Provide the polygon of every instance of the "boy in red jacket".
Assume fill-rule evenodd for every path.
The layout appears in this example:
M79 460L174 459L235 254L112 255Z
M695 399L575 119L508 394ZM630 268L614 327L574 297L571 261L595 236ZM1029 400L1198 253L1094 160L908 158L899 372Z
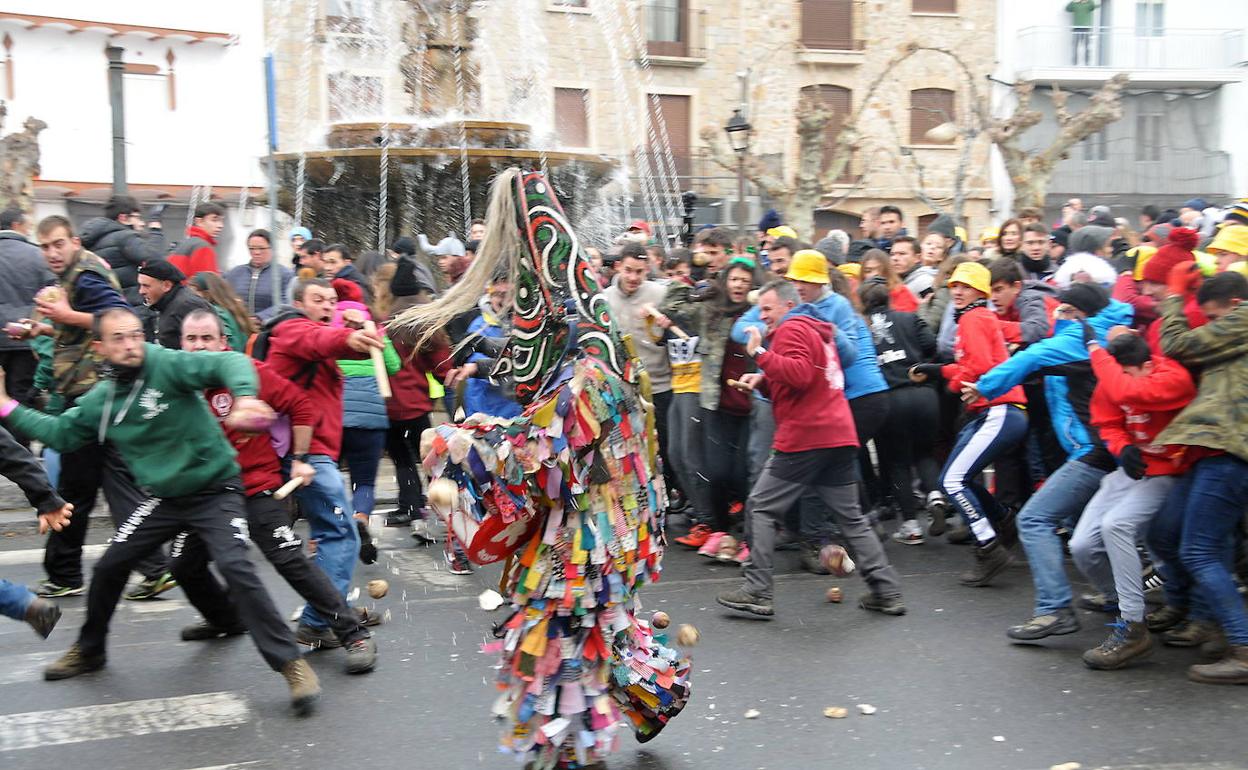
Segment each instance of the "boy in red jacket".
M1106 476L1081 515L1069 545L1072 557L1082 573L1112 602L1117 602L1120 616L1107 639L1099 646L1084 653L1083 660L1090 669L1116 670L1150 654L1153 644L1146 622L1142 568L1136 544L1154 516L1160 510L1178 477L1186 471L1182 448L1155 444L1156 437L1196 395L1195 383L1186 368L1171 359L1152 355L1146 340L1123 329L1108 343L1108 352L1097 343L1090 326L1084 323L1084 336L1097 382L1090 407L1094 427L1121 467Z
M772 401L776 426L772 453L752 491L747 509L751 510L750 557L744 568L745 583L741 588L717 596L719 605L761 616L773 616L773 559L777 525L805 492L812 489L833 512L871 592L860 599L859 607L892 615L905 614L899 579L858 503L858 440L853 418L844 394L844 375L839 362L832 325L816 316L811 305L798 306L799 298L792 283L782 280L765 285L758 298L761 319L768 328L767 349L756 328L750 328L746 351L764 372L746 373L736 387L749 391L758 388Z
M196 206L191 226L187 230L185 239L177 245L167 259L172 264L179 268L185 276L191 277L200 272L220 273L215 248L218 237L224 226L225 209L219 204L208 202Z
M946 494L962 515L977 542L976 567L959 578L967 586L984 586L1011 562L1007 549L1013 542L1000 543L995 525L1001 527L1003 537L1012 541L1017 535L997 500L975 479L984 468L1023 440L1027 430L1026 399L1019 385L990 402L981 396L966 406L968 420L959 432L941 475L941 484ZM957 266L948 281L957 327L954 364L919 364L911 368L911 379L921 383L932 377L943 377L952 392L960 394L964 384L977 382L981 376L1008 358L1005 339L996 314L988 308L987 300L991 291L991 272L980 263L966 262Z

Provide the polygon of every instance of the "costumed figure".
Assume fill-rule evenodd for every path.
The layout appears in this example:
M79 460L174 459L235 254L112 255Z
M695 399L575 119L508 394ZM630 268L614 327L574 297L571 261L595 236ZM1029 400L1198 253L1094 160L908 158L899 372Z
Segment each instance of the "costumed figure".
M490 279L507 273L514 288L513 326L491 371L492 380L509 379L524 413L511 420L472 414L461 424L445 424L425 432L421 455L432 480L428 499L471 560L479 565L506 560L500 589L511 603L511 616L496 627L497 641L486 647L503 655L494 713L506 722L501 750L525 757L534 769L588 767L618 747L618 726L625 722L642 742L650 740L683 708L690 694L690 661L670 646L666 634L637 616L639 587L659 579L665 500L647 375L613 325L602 286L545 176L510 169L495 179L486 220L487 231L471 268L441 301L408 309L390 327L391 332L431 336L456 314L474 306Z

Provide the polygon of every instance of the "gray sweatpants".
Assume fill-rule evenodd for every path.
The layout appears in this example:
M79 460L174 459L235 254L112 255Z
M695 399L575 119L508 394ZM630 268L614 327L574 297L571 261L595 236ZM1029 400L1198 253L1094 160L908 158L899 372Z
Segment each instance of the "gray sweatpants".
M1150 476L1137 480L1132 479L1120 468L1104 477L1097 491L1085 508L1077 524L1069 544L1073 560L1083 574L1112 601L1116 598L1122 618L1129 622L1143 622L1145 609L1142 570L1137 544L1145 536L1149 522L1161 508L1176 480L1174 476Z
M883 598L901 596L900 578L889 563L881 545L859 505L857 483L850 483L833 486L821 486L817 478L799 482L782 479L770 471L770 459L750 494L750 556L743 570L747 590L758 597L770 599L774 593L774 552L777 526L803 493L809 490L815 492L828 507L837 520L859 572L876 595Z

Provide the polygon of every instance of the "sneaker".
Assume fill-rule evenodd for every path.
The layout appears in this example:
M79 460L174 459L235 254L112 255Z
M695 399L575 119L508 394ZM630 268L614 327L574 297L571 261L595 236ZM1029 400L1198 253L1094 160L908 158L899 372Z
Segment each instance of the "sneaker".
M289 686L291 697L291 704L296 714L302 717L310 714L321 693L321 688L316 673L304 658L300 657L286 663L281 670L281 674Z
M1162 588L1165 582L1164 577L1151 564L1144 569L1142 577L1143 583L1144 592L1155 591Z
M186 626L180 631L180 636L183 641L197 641L212 640L242 635L246 633L247 629L240 625L232 627L220 627L204 621L199 623Z
M721 605L733 610L745 612L760 616L769 617L775 615L772 600L756 596L742 588L736 590L723 593L717 596L717 602Z
M1182 608L1166 605L1145 615L1145 621L1150 631L1155 632L1167 631L1177 626L1185 620L1188 612L1186 608Z
M944 534L946 530L946 524L949 508L948 502L942 492L938 490L934 490L927 495L926 508L931 520L928 532L931 536L936 537Z
M370 671L375 667L377 655L377 648L375 640L369 634L358 638L348 643L345 652L346 662L345 667L348 674L358 674Z
M731 560L737 563L743 565L748 562L750 555L750 551L747 542L742 542L738 550L736 556Z
M421 516L420 518L412 519L410 523L412 538L423 544L430 545L438 542L438 538L435 529L429 520Z
M1145 622L1127 622L1120 618L1113 623L1109 624L1112 630L1107 639L1096 648L1086 651L1081 658L1089 668L1096 670L1116 670L1127 666L1148 656L1153 651L1153 641Z
M42 598L36 598L31 602L26 611L24 619L42 638L46 640L62 616L62 610L54 603Z
M385 513L385 527L398 527L405 526L413 522L413 517L410 512L400 509L396 509Z
M1222 659L1215 663L1191 666L1188 670L1188 678L1194 682L1210 684L1248 684L1248 645L1237 645L1229 648L1226 654Z
M1096 592L1081 595L1077 603L1080 608L1091 611L1117 615L1119 611L1118 603L1109 599L1104 593Z
M473 574L473 569L467 558L462 554L456 551L451 552L444 552L444 557L448 566L448 570L451 574L460 575L468 575Z
M719 546L714 558L718 561L723 562L731 562L735 560L742 547L744 547L744 541L738 541L735 537L726 535L719 540Z
M370 627L380 626L383 621L382 614L371 611L365 607L359 606L354 608L361 626Z
M1007 631L1007 637L1017 641L1034 641L1051 636L1071 634L1080 630L1080 622L1071 608L1061 608L1052 613L1034 617L1027 623L1010 627Z
M106 657L103 653L96 655L85 655L77 644L73 644L61 658L44 668L44 679L50 681L63 680L101 669L106 665Z
M720 540L728 534L724 532L713 532L708 535L706 540L701 547L697 550L698 555L713 559L717 556Z
M963 585L973 587L981 587L988 586L994 577L1007 567L1012 561L1012 555L996 540L986 546L978 546L975 550L976 563L973 569L960 575L960 581Z
M1213 621L1189 620L1164 633L1162 637L1163 643L1168 646L1184 648L1201 646L1207 642L1215 641L1222 629Z
M125 599L133 601L143 601L152 599L165 592L177 587L177 582L170 573L166 572L159 577L144 580L138 584L129 592L123 595Z
M674 542L690 548L701 548L705 543L711 532L710 527L704 524L694 524L686 535L674 539Z
M744 504L740 501L733 501L729 506L728 512L730 516L737 516L743 513L744 509Z
M909 520L902 523L898 531L892 534L892 539L896 542L908 545L922 545L925 541L922 528L916 520Z
M297 643L310 647L314 650L321 649L336 649L342 647L342 643L329 628L317 628L301 622L296 630L295 637Z
M801 545L800 561L799 561L801 569L807 572L818 575L830 575L831 573L823 563L820 557L820 546L814 543L806 542Z
M881 597L873 593L868 593L860 597L858 606L865 610L873 611L892 616L898 616L906 614L907 610L901 596Z
M375 563L378 557L378 549L369 532L367 521L356 517L355 521L360 540L359 553L359 558L362 563L368 565Z
M44 580L35 587L33 591L38 597L45 598L57 598L73 596L80 596L84 594L85 590L84 586L80 585L75 587L61 585L50 580Z

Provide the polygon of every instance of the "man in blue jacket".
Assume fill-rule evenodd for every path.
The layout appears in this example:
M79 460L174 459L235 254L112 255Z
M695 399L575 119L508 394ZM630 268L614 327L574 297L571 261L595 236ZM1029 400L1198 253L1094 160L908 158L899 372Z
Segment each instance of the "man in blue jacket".
M1098 489L1103 477L1118 466L1091 424L1090 401L1095 384L1081 322L1085 319L1096 340L1104 345L1110 328L1130 325L1134 313L1129 305L1110 298L1101 286L1089 283L1075 283L1059 296L1058 321L1053 336L1027 347L964 389L964 400L982 397L993 399L1038 372L1045 375L1045 397L1055 432L1068 458L1019 512L1017 527L1030 565L1036 597L1033 620L1010 628L1006 635L1017 641L1033 641L1054 635L1074 633L1081 628L1072 608L1072 591L1065 572L1062 542L1055 530L1074 521Z

